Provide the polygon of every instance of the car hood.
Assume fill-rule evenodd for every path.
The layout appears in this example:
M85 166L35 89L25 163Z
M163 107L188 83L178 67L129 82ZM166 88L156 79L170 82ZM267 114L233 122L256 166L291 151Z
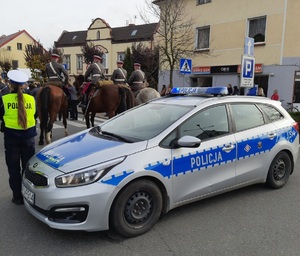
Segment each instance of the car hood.
M35 156L49 166L65 173L71 172L77 170L98 164L110 160L120 157L123 157L146 149L147 145L147 141L132 143L127 143L115 140L107 139L103 136L95 136L86 131L59 140L45 147L39 152Z

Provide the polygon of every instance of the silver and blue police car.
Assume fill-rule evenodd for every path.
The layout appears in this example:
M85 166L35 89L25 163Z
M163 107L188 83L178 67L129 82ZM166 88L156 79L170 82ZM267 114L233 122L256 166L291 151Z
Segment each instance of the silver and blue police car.
M38 219L54 229L96 231L112 229L125 237L138 236L150 230L163 214L176 207L228 191L261 182L272 188L278 189L284 186L293 172L299 149L299 126L284 109L280 102L261 97L245 96L224 96L227 92L226 87L213 87L211 88L174 88L169 96L158 99L136 107L109 120L100 125L54 142L44 148L31 159L24 174L22 188L26 209Z

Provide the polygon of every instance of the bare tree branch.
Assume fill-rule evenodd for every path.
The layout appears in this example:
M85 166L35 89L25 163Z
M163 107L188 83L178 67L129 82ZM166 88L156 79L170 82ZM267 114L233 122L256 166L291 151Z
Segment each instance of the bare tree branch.
M155 35L155 42L158 46L159 50L159 66L161 70L170 70L169 76L170 84L172 87L173 77L173 71L178 70L180 59L191 57L199 53L195 51L196 45L196 29L195 24L199 17L192 17L187 11L185 7L186 5L186 0L146 0L146 5L148 9L148 12L145 11L140 13L141 17L144 21L147 21L147 14L151 13L151 15L157 17L159 21L159 27ZM211 55L211 52L202 52L200 56Z

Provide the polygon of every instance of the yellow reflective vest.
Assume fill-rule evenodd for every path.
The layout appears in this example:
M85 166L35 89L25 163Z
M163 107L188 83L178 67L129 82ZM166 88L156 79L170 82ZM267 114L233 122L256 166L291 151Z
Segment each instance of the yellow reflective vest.
M24 130L18 122L18 102L17 93L12 93L2 96L4 108L4 114L3 118L5 125L5 127L18 130ZM35 100L33 96L27 94L23 94L24 99L24 103L27 117L27 129L35 126L36 124L35 118L34 116L36 112L36 107Z

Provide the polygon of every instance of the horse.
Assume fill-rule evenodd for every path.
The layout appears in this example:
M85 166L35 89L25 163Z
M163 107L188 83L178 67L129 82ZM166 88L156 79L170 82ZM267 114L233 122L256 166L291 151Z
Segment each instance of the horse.
M61 88L59 87L53 82L53 84L48 83L41 88L37 96L38 115L40 122L40 130L39 145L44 145L44 134L45 136L46 144L51 144L51 139L53 124L56 120L58 114L61 114L63 118L63 123L65 131L65 136L69 135L68 134L67 125L67 119L68 101L67 97Z
M100 81L99 85L95 85L91 84L90 86L92 86L91 91L89 94L89 98L87 106L83 111L86 122L87 129L94 125L94 120L96 113L101 113L105 112L108 116L108 118L111 118L117 114L121 113L126 110L135 106L134 100L134 96L132 92L128 87L121 85L115 84L110 80L106 80L104 81ZM75 76L75 84L83 82L83 78L80 74L79 76ZM83 83L80 87L79 92L80 98L82 95L83 86L87 85ZM89 117L91 113L91 118Z

